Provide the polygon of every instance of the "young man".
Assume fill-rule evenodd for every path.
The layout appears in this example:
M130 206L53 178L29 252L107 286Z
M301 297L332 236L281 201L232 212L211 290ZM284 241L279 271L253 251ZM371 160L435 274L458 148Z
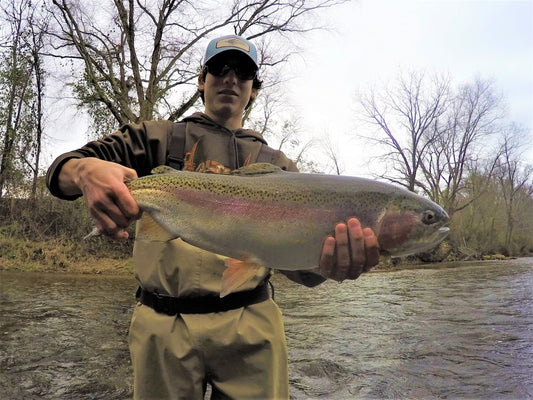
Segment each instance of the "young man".
M207 382L211 384L213 398L255 399L288 399L288 376L286 343L280 310L269 296L266 283L271 272L255 278L234 294L219 299L221 277L224 270L224 257L193 247L177 237L166 242L136 241L133 252L135 275L140 285L139 302L134 311L128 337L134 373L134 396L138 399L203 399ZM48 171L47 184L53 194L63 199L73 199L83 195L99 231L117 239L127 239L125 228L139 217L139 209L124 184L126 180L149 174L153 167L167 163L174 148L171 141L173 131L182 130L184 140L184 169L197 172L226 173L264 158L286 170L296 171L295 165L281 152L270 149L259 133L241 128L244 109L256 98L261 83L256 75L259 67L255 45L241 37L232 35L213 39L206 49L203 69L197 83L206 107L204 113L196 113L177 124L167 121L151 121L124 126L104 139L89 143L79 150L64 154L56 159ZM314 286L329 278L339 280L354 279L378 262L378 241L370 229L362 230L358 221L353 218L334 227L335 237L325 238L318 268L313 272L286 272L288 278L308 286ZM142 216L137 225L145 223Z

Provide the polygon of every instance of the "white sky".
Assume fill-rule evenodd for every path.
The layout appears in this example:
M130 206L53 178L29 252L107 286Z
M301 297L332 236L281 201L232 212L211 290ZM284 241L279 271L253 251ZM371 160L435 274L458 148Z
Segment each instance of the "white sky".
M358 90L393 79L400 67L448 73L455 83L470 82L477 76L486 79L494 79L496 86L505 96L509 112L508 119L527 129L530 136L533 125L533 0L484 1L468 0L353 0L348 3L321 13L319 23L336 28L333 32L319 31L308 34L303 41L301 54L290 63L290 75L296 77L289 82L287 89L291 102L295 104L302 121L302 130L311 136L321 137L326 131L340 147L346 175L369 175L378 169L368 145L353 138L363 132L354 112ZM53 157L86 143L85 128L77 129L76 125L86 125L86 121L78 116L57 120L56 131L51 135L54 151L43 164L48 165ZM527 162L533 164L533 147L529 152Z
M527 129L530 136L533 125L533 0L512 1L435 0L353 0L350 2L322 15L321 22L326 25L336 27L335 32L315 32L306 38L301 61L295 63L293 73L299 76L291 81L292 101L296 103L304 124L303 130L318 138L326 132L339 144L346 174L365 175L376 172L369 146L355 140L347 141L363 131L354 113L357 91L393 79L401 68L448 73L454 83L472 82L476 76L486 79L494 79L496 88L504 94L509 113L507 118ZM528 163L533 163L533 147L528 154Z

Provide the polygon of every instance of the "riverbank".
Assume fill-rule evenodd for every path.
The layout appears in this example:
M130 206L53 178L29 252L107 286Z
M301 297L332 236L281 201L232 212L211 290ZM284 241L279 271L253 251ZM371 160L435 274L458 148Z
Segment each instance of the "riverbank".
M133 265L131 255L131 243L120 243L112 242L104 238L96 238L91 241L74 242L66 240L51 241L47 240L28 240L6 237L0 234L0 271L12 271L81 274L126 275L133 275Z
M133 276L133 262L131 256L132 242L118 243L105 238L95 238L88 242L84 241L77 242L65 241L33 241L10 238L0 235L0 271L11 271L80 274L128 276ZM457 265L459 261L463 262L466 260L456 260L451 257L444 259L423 261L413 258L399 260L382 259L382 263L372 269L372 272L384 272L411 269L446 268L452 268ZM499 255L492 255L476 261L505 260L510 258Z
M64 267L60 267L54 264L46 264L31 262L33 263L20 264L16 261L4 263L4 260L1 260L0 271L40 272L47 273L85 274L98 275L105 275L128 276L133 274L132 260L118 260L111 258L89 257L84 261L74 262Z
M132 245L131 241L124 243L117 243L104 237L94 238L89 241L81 240L77 242L65 240L52 241L48 240L26 240L18 238L9 238L0 234L0 271L41 272L50 273L86 274L109 275L122 275L129 276L133 275ZM383 258L382 263L375 267L372 271L392 271L411 268L422 268L430 263L424 263L418 260L403 260L399 262Z

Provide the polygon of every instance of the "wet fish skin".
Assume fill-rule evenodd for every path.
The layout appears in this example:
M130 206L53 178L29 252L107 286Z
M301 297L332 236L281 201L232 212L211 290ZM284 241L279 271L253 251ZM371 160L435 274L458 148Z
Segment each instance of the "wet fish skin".
M161 236L155 235L153 227L139 228L137 240L166 240L178 237L193 245L218 254L236 259L252 257L268 268L291 270L311 269L317 266L324 237L332 234L335 225L352 217L358 218L363 226L372 228L376 235L382 252L394 256L402 256L428 250L444 239L448 233L448 214L434 202L395 186L372 180L353 177L286 172L269 164L254 164L236 171L231 175L205 174L172 170L167 167L159 167L154 174L127 182L128 188L142 210L150 216L165 233Z

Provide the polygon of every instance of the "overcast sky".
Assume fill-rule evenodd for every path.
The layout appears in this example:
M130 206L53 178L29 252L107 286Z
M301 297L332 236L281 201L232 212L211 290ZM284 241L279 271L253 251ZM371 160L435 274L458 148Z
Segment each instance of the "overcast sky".
M335 32L314 32L306 39L303 53L294 66L297 77L291 81L292 101L298 104L298 110L304 121L303 129L311 135L320 136L326 131L341 144L341 154L345 164L345 174L364 175L373 172L372 162L368 158L369 148L361 149L364 145L356 141L347 142L346 134L351 137L362 129L354 116L355 95L359 90L394 78L401 67L447 73L455 83L470 82L478 76L484 79L493 79L497 89L504 94L508 109L508 120L519 124L528 130L530 137L533 124L533 0L486 0L354 0L321 16L321 23L336 27ZM533 147L528 154L528 162L533 164ZM369 169L361 165L370 164Z
M476 76L494 80L496 86L505 96L509 112L508 119L527 129L530 137L533 124L533 0L355 0L321 13L319 21L322 25L334 27L332 32L318 31L306 35L302 47L302 53L290 61L288 76L294 77L286 89L291 103L295 104L302 121L302 129L308 136L321 137L326 131L339 146L345 174L369 176L378 168L368 145L353 138L364 133L355 115L356 93L370 86L393 79L401 68L448 73L455 83L472 82ZM55 132L51 135L54 150L45 163L61 153L80 146L86 142L86 131L74 127L87 124L79 114L76 118L62 118L63 125L58 121ZM526 161L533 164L533 145Z

